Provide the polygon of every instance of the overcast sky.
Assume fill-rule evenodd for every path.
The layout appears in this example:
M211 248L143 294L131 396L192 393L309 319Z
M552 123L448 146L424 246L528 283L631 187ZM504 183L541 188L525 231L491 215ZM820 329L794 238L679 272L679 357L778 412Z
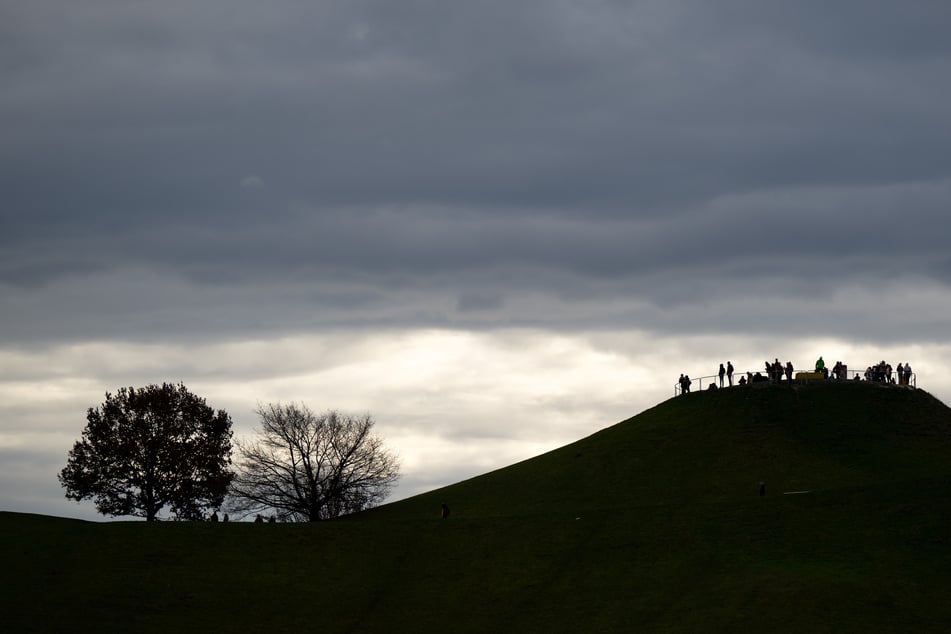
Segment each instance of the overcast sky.
M301 401L313 408L368 412L404 467L394 499L451 483L576 440L672 397L678 374L711 375L722 361L753 371L773 357L810 367L818 355L860 368L881 360L913 363L920 387L951 403L951 81L951 5L945 0L717 0L500 0L138 1L0 0L0 509L97 519L93 504L66 501L56 476L85 425L85 411L121 386L178 381L232 415L239 437L252 432L257 403Z

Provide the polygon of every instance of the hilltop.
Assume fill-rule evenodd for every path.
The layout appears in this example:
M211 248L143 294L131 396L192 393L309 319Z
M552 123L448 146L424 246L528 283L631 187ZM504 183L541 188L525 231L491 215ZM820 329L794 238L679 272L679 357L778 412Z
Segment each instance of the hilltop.
M562 448L478 478L390 506L394 512L423 503L431 506L437 497L457 498L479 515L509 515L574 505L581 509L603 509L629 505L724 501L758 494L758 482L766 481L770 494L807 489L816 492L885 481L940 470L951 449L951 409L924 391L868 382L829 382L789 387L764 384L680 395L640 414Z
M336 631L738 631L946 631L950 624L951 556L951 409L921 390L871 384L832 382L791 387L762 385L681 395L565 447L457 484L336 521L305 525L93 523L0 513L0 531L7 567L2 609L15 630L74 629L161 631L330 629ZM438 518L441 501L453 509L448 520Z

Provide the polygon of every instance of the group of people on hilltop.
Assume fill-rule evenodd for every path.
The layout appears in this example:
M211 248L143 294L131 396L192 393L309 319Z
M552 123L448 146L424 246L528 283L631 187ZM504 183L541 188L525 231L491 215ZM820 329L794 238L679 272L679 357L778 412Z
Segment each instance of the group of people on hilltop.
M865 372L865 380L875 382L894 384L895 380L892 376L892 366L883 360L874 366L869 366ZM910 363L903 364L899 363L896 369L895 368L899 385L907 385L910 379L912 373Z
M740 379L739 385L748 385L753 383L766 382L773 384L780 383L785 376L787 382L791 384L793 378L794 368L790 360L784 364L776 357L773 362L765 361L764 366L765 373L757 372L747 372L747 376Z
M837 380L847 380L847 366L839 361L837 361L832 370L831 377ZM828 375L825 377L828 378Z
M788 382L792 382L794 370L793 364L788 360L784 366L776 357L773 362L765 361L766 376L768 376L770 383L778 383L785 377Z
M773 384L780 383L784 378L791 384L793 378L794 370L793 364L788 360L784 365L778 358L774 358L774 362L764 361L764 373L758 372L747 372L747 378L739 380L741 385L745 385L753 383L766 382Z
M865 376L865 380L869 381L885 383L892 383L893 381L892 375L893 369L891 365L883 360L881 362L873 366L866 367ZM900 363L899 367L901 367L903 374L904 370Z
M792 385L795 370L791 361L782 364L777 357L773 362L765 361L765 374L747 372L745 377L741 377L738 384L743 385L760 382L779 383L785 378L787 384ZM821 374L825 379L848 380L847 366L838 360L830 371L821 355L815 363L815 372ZM865 380L870 381L894 384L891 365L883 361L866 369ZM734 367L729 360L726 364L720 363L717 375L720 388L734 385ZM896 370L899 385L908 385L912 374L910 363L899 363ZM680 394L689 393L692 381L687 374L681 374L679 380ZM708 389L715 389L717 385L711 384ZM858 372L854 380L859 380Z

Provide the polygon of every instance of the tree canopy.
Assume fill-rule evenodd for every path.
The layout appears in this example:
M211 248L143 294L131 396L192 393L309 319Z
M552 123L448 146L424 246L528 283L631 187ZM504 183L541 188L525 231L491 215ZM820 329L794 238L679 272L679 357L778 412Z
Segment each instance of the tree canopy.
M304 405L270 404L257 409L261 425L259 436L248 442L236 441L238 470L231 488L231 508L241 512L273 511L284 520L313 521L332 518L370 508L385 499L400 473L397 457L385 448L382 439L372 433L374 422L370 415L356 416L333 411L317 415Z
M77 501L93 499L100 514L114 516L141 516L152 522L166 506L178 519L201 519L208 509L218 508L222 503L233 475L230 469L232 446L231 418L224 410L215 411L182 384L163 383L142 388L121 388L114 394L107 393L101 406L87 410L87 425L69 453L66 467L59 473L59 480L66 489L66 497Z

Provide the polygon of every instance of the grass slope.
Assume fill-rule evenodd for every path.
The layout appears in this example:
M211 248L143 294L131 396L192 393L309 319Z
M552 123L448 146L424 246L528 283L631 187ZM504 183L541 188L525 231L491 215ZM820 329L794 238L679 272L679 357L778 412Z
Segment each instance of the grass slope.
M336 632L521 631L632 631L946 632L951 622L951 410L921 390L851 383L737 388L680 396L573 444L516 465L342 520L315 524L93 523L0 512L0 536L4 568L0 608L9 631L34 631L331 630ZM446 500L453 510L449 520L439 520L439 503ZM767 483L767 497L758 497L759 481Z

